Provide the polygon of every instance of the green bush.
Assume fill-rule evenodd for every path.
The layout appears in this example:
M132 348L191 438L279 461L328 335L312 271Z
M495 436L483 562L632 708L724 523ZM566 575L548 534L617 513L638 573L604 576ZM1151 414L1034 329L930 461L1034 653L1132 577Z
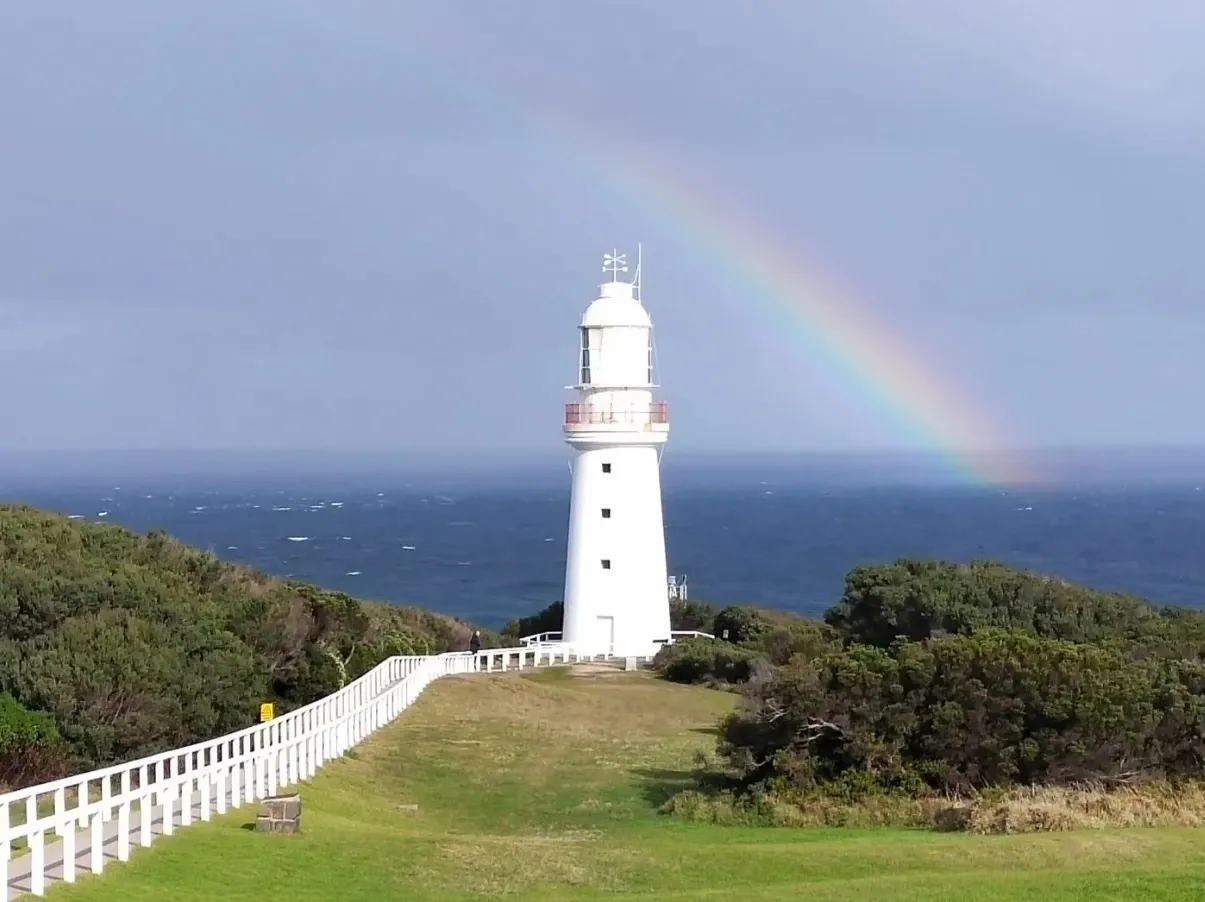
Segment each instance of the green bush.
M392 654L425 654L465 648L472 628L453 619L410 608L363 603L347 595L265 575L179 543L158 530L142 536L116 526L75 521L22 506L0 506L0 688L24 708L48 715L69 754L71 768L91 767L137 757L210 738L254 723L260 702L271 701L283 712L329 694ZM59 764L46 752L39 763L21 766L47 778Z
M801 790L836 783L880 790L925 788L956 792L987 787L1201 775L1205 730L1205 670L1194 662L1132 661L1119 647L1042 638L1021 632L987 629L968 636L899 643L888 649L857 645L810 660L798 656L746 693L746 707L723 722L720 750L748 786L784 785Z
M885 648L899 639L917 641L949 634L965 634L990 627L1024 631L1042 637L1081 642L1102 642L1110 640L1156 646L1192 639L1197 645L1196 654L1205 646L1205 612L1176 609L1161 610L1143 600L1123 595L1094 591L1060 580L1022 572L994 562L974 562L966 566L919 560L900 560L893 564L857 567L848 574L842 599L825 613L825 620L845 641Z
M0 694L0 792L13 790L66 775L68 758L67 751L50 717L44 714L27 710L8 694Z
M662 648L655 657L653 665L665 679L680 683L697 683L712 682L733 684L743 682L749 678L756 654L751 650L703 637L688 637Z
M775 627L772 616L767 612L748 606L729 606L718 612L714 619L712 633L718 639L737 644L756 644Z
M673 631L689 631L712 632L717 611L714 605L703 601L675 599L669 601L671 627Z
M802 618L784 618L781 625L775 626L762 636L758 644L758 649L770 663L776 666L785 665L798 655L810 659L841 648L841 641L834 631L824 624Z

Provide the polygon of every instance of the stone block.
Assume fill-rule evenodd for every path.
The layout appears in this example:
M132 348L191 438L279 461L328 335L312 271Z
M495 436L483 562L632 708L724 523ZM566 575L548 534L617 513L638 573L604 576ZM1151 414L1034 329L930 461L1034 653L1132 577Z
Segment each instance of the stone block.
M267 832L275 834L294 834L300 832L300 826L302 810L301 797L297 794L267 798L261 801L255 828L257 832Z
M624 667L625 671L633 671L637 669L637 657L630 656L625 658L625 662Z

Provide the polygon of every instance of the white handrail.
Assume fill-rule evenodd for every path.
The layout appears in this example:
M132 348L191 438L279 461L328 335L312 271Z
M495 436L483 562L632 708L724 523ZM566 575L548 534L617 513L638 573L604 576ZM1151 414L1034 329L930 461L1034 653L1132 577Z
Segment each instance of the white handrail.
M563 636L562 631L548 631L523 637L518 640L521 645L525 646L561 643Z
M523 637L518 640L520 644L526 647L545 644L560 644L564 634L559 631L548 631ZM671 632L669 640L658 640L664 644L671 644L674 640L679 638L700 637L712 639L716 638L713 634L696 630L680 630Z
M610 654L588 654L563 643L465 653L392 657L333 694L269 721L212 740L0 795L0 871L7 900L26 893L43 895L50 880L75 881L81 856L88 872L102 873L106 859L128 860L136 833L138 846L150 846L157 832L170 836L176 828L276 794L281 789L309 778L326 762L341 755L406 710L430 683L446 675L510 670L512 662L519 668L607 659Z

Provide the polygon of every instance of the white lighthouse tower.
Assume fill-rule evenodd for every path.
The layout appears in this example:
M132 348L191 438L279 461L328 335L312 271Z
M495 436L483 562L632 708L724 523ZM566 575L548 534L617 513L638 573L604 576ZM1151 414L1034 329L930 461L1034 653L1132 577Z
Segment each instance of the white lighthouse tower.
M667 569L659 469L661 450L669 435L667 403L653 400L654 380L652 322L639 297L640 264L631 283L619 279L628 269L624 254L604 254L603 271L611 276L584 314L580 326L579 362L576 400L565 405L564 438L575 450L564 597L563 641L595 653L608 652L620 656L652 655L670 636Z

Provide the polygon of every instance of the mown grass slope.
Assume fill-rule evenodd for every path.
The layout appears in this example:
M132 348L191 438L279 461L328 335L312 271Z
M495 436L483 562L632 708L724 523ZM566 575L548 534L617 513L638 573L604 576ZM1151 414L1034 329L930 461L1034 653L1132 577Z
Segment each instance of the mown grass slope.
M303 791L303 834L290 838L248 832L249 807L210 824L194 826L100 877L52 889L51 898L68 902L193 902L197 900L439 900L520 897L526 900L574 899L913 900L1185 900L1205 897L1205 833L1186 829L1086 830L1072 833L984 836L901 830L779 829L692 824L659 815L656 808L668 795L687 785L693 753L713 746L715 720L734 703L732 694L662 682L646 674L584 669L444 679L431 687L415 707L344 760L333 762Z

